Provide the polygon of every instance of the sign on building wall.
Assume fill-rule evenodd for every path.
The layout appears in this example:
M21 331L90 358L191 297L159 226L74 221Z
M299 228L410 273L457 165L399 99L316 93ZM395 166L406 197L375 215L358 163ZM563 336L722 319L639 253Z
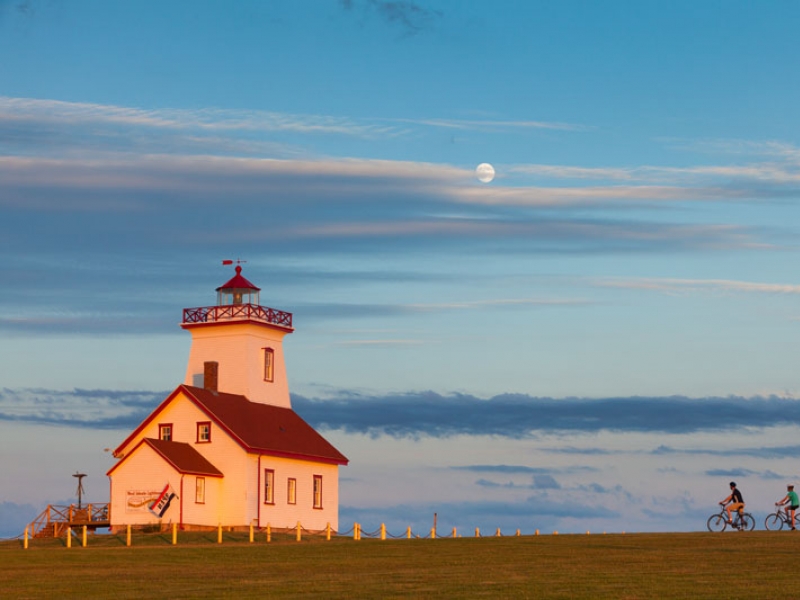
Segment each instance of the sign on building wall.
M157 490L128 490L126 493L126 498L125 511L128 513L148 512L151 505L159 498L161 491Z

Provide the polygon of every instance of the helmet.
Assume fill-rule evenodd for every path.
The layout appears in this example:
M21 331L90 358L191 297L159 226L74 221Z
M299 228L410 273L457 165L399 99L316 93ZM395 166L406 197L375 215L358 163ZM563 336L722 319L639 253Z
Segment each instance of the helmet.
M730 487L736 487L736 483L732 481L731 483L730 481Z

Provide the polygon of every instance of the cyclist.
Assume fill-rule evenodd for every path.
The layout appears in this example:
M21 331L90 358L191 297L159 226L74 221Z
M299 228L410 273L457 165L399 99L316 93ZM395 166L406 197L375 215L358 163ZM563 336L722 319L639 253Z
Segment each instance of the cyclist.
M798 495L794 490L794 485L787 485L787 495L780 501L775 503L777 507L786 505L784 509L787 516L790 520L792 530L795 530L795 512L800 506Z
M737 488L735 482L730 482L731 495L719 503L724 506L728 516L728 524L732 525L733 523L731 513L734 509L739 513L740 517L745 506L741 492Z

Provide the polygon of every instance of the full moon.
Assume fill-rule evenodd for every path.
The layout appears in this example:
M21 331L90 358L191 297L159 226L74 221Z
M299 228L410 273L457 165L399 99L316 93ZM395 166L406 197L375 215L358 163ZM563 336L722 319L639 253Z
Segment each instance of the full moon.
M491 164L487 163L482 163L477 166L476 171L476 175L478 180L483 183L489 183L494 179L495 175L495 170Z

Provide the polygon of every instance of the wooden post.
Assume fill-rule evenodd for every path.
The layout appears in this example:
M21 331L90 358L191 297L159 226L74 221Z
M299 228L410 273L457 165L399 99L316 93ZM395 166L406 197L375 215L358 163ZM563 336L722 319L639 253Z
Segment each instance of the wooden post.
M29 528L26 526L24 534L24 549L28 549L28 540Z
M358 536L358 522L354 523L353 533L353 537L354 541L359 539Z
M329 541L330 541L331 537L331 526L329 521L326 526L326 540Z
M82 531L82 547L86 547L87 545L87 526L83 524Z
M480 529L476 527L475 532L475 537L480 537Z
M131 545L131 526L129 523L127 526L126 542L126 546L130 547Z
M222 528L221 524L222 523L218 524L217 537L217 543L220 544L222 543Z
M516 535L518 538L521 534L520 533L520 529L517 529L516 531Z
M177 525L174 521L172 524L172 545L177 545Z
M454 539L457 538L457 532L456 527L453 527L452 536Z
M380 530L381 540L386 540L386 528L385 523L381 523L381 524Z
M298 521L296 527L296 541L300 542L301 540L301 525L300 521Z
M249 542L252 543L254 542L254 527L252 522L250 523L249 532Z
M501 532L500 528L497 528L496 533L496 537L500 537L501 536Z
M266 529L266 539L268 543L271 542L271 527L269 523L268 522Z
M71 527L68 526L66 531L67 537L66 544L67 548L71 548L71 544L72 536Z
M412 535L411 527L409 526L408 525L406 533L407 539L411 539Z

